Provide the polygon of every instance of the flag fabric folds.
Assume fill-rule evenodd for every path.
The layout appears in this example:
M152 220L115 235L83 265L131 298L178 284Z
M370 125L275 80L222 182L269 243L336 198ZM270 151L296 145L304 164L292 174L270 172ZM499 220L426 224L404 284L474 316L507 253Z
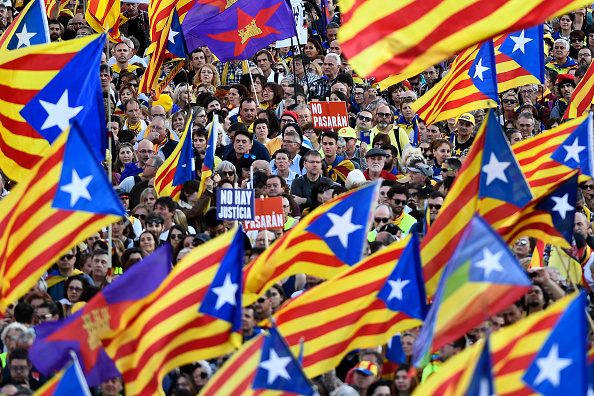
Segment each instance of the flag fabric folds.
M219 131L219 126L218 115L213 114L213 118L209 132L206 151L205 152L205 157L202 164L202 169L199 188L198 197L202 196L206 188L205 184L207 179L212 176L215 168L214 163L216 144Z
M494 107L498 106L497 72L496 72L493 42L489 40L480 46L476 45L467 49L456 58L449 73L427 93L414 102L411 106L418 114L429 125L438 121L458 116L465 112L481 108Z
M505 396L539 393L547 395L572 394L586 394L584 374L586 370L585 298L581 293L575 293L556 302L545 309L496 332L490 338L494 384L494 394ZM469 378L475 370L477 358L483 349L483 343L478 342L452 357L436 372L427 378L426 382L416 387L412 395L450 395L463 394L464 388L461 378ZM456 388L462 392L455 393Z
M167 46L167 50L177 58L185 59L187 50L183 36L182 29L177 10L174 8L172 12L171 20L171 24L168 37Z
M361 260L369 223L378 198L379 185L377 182L342 195L320 206L279 239L245 269L244 305L249 305L281 279L299 273L304 273L326 279L336 275L348 266L352 266Z
M535 26L554 17L569 13L573 10L589 5L587 1L543 0L532 2L525 2L510 0L501 0L497 1L485 0L470 3L451 0L423 0L401 1L369 0L338 0L343 22L338 36L343 52L358 75L364 77L374 76L379 82L397 71L394 83L419 74L429 67L436 64L466 48L496 36Z
M310 379L336 367L347 352L360 348L368 348L387 343L390 338L397 333L419 326L427 314L427 308L418 249L418 237L414 234L405 240L395 243L367 258L362 262L295 298L282 307L275 315L278 328L285 337L294 354L298 353L303 338L303 370Z
M579 117L583 115L588 111L589 111L591 106L594 101L594 67L590 64L585 74L577 85L571 96L570 102L563 116L564 119L571 119Z
M34 393L34 396L58 396L62 395L77 396L91 396L85 377L76 358L74 358L71 364L60 372L46 383Z
M179 201L182 186L186 181L195 179L195 166L193 150L192 133L192 120L191 117L186 126L185 130L176 147L172 153L159 168L155 177L155 189L159 196L171 196L174 200Z
M532 197L530 190L493 111L491 109L479 130L467 157L436 219L429 229L422 243L421 248L427 292L429 298L433 296L443 268L459 242L464 229L476 211L490 224L503 220L519 211Z
M140 82L138 91L144 93L151 94L151 91L156 91L160 76L161 70L169 39L169 35L172 19L170 15L164 21L163 26L156 37L155 41L153 42L156 46L153 52L151 53L149 62Z
M79 126L75 123L72 128L60 135L35 168L0 203L0 212L4 213L0 225L0 279L2 279L0 295L0 312L5 312L6 308L31 289L47 268L76 243L85 239L102 228L119 220L125 215L125 210L100 164L92 160L94 155Z
M13 180L22 181L28 171L32 169L41 158L42 152L49 147L49 142L24 120L20 112L82 49L96 40L97 36L87 36L79 39L56 43L37 45L12 51L4 52L0 58L0 168ZM42 109L43 114L48 114Z
M167 21L170 17L174 8L175 8L176 0L151 0L149 3L148 13L149 17L149 36L151 43L152 41L151 47L153 47L154 43L158 42L163 31L169 31L166 27ZM147 52L149 55L152 51L152 49L148 49Z
M475 215L465 229L458 246L446 265L432 305L426 320L413 347L414 364L419 367L422 360L436 350L458 339L487 318L499 312L525 294L531 285L530 280L507 245L480 216Z
M571 133L565 140L551 155L552 159L572 169L579 169L582 174L590 177L594 177L594 155L592 131L593 131L593 124L592 117L588 115L580 118L582 121Z
M85 19L94 31L101 33L108 29L109 37L110 41L115 42L122 42L119 28L121 21L121 0L109 0L105 1L97 0L91 0L88 2Z
M273 42L295 36L296 32L293 12L285 0L264 0L260 1L244 0L238 0L221 12L206 20L201 17L196 22L189 18L184 19L184 35L191 37L186 40L189 46L189 51L194 50L192 36L206 43L221 62L226 62L233 59L245 60L251 58L255 53Z
M79 52L57 75L26 104L20 112L21 116L43 137L51 144L75 119L83 126L87 139L93 148L98 162L105 157L107 146L107 133L105 125L105 115L103 97L99 77L101 55L105 47L106 35L102 34L83 48Z
M39 44L45 44L50 42L48 22L46 15L44 3L40 0L32 0L7 28L0 38L0 51L7 50L13 50Z
M83 308L72 315L57 322L48 322L36 327L37 337L30 351L30 358L35 367L46 375L59 370L67 364L70 358L69 350L75 352L90 386L98 386L103 381L119 376L119 372L102 346L102 341L126 329L132 317L142 309L142 302L154 292L168 275L171 269L172 255L170 246L163 246L129 269L121 276L91 299Z
M241 290L244 253L243 241L244 235L242 231L233 230L210 241L193 250L180 261L150 299L142 302L142 310L132 318L125 330L104 343L106 351L112 358L124 378L126 396L162 394L161 382L164 376L176 367L202 359L210 359L230 352L241 345L241 317L242 313Z

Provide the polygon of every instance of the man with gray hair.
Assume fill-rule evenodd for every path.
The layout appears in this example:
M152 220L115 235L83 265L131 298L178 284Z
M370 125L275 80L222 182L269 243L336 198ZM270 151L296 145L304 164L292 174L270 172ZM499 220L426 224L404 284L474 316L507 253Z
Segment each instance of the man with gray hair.
M569 54L570 45L568 41L564 39L557 39L554 43L552 54L554 58L553 60L545 65L545 68L556 71L559 74L565 74L570 72L568 71L577 67L577 63L572 59L568 56Z
M311 84L309 93L310 99L326 100L326 98L330 96L332 86L339 72L339 67L341 63L340 57L334 53L328 53L326 56L322 66L324 74L320 79Z
M534 118L532 113L528 112L523 112L518 116L517 123L519 129L522 135L523 139L526 139L534 135L535 128L535 124L536 120Z

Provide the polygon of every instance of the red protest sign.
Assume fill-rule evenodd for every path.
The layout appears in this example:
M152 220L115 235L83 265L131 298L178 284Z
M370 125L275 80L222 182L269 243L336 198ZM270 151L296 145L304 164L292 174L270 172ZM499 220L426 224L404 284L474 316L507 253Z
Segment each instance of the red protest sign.
M329 129L327 128L337 129L349 126L347 108L345 102L311 102L312 115L314 128Z
M284 228L284 222L283 201L281 197L275 197L271 198L255 198L255 216L253 221L244 221L244 227L246 231L257 230L271 229Z

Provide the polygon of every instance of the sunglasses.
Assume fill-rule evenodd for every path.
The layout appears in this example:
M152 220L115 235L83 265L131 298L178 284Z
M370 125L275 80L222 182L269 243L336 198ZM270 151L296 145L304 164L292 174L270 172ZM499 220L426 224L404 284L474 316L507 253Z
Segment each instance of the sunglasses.
M367 122L371 122L372 120L372 118L371 117L367 117L360 115L358 117L359 120Z
M163 221L159 219L150 219L146 221L147 225L158 224L163 224Z
M428 204L429 209L436 209L438 210L442 208L442 205L440 204Z
M446 172L449 171L454 171L454 169L452 168L446 168L442 167L441 169Z
M266 300L266 298L261 297L256 301L261 304L265 302Z
M199 376L202 379L206 379L208 376L209 375L205 372L201 372Z
M137 218L143 221L146 220L147 215L145 214L141 214L139 215L135 215Z
M515 245L520 245L524 246L528 244L528 241L524 240L522 240L518 239L517 241L516 239Z
M138 88L139 86L139 84L131 83L129 83L125 85L130 86L135 88Z
M70 260L76 256L72 254L67 254L63 256L59 259L62 260Z
M393 114L388 113L376 113L378 117L388 118Z
M221 86L217 86L217 90L229 90L230 88L230 86L228 85L219 85Z
M170 237L170 239L180 239L180 240L184 238L186 236L182 234L171 234Z
M77 292L82 292L83 290L84 289L80 287L70 286L69 285L68 290L73 291L79 293Z
M375 219L374 219L376 223L386 223L390 221L390 218L387 218L375 217Z
M234 174L234 172L232 171L223 171L219 172L221 175L226 176L233 176Z
M254 159L255 161L256 157L256 156L252 154L245 154L244 153L243 158L249 159L248 158L250 159Z
M396 205L400 204L405 205L407 202L407 200L393 199L392 200Z
M570 40L572 42L583 42L583 39L579 39L575 38Z
M508 103L515 104L518 102L514 99L503 99L502 102L508 104Z

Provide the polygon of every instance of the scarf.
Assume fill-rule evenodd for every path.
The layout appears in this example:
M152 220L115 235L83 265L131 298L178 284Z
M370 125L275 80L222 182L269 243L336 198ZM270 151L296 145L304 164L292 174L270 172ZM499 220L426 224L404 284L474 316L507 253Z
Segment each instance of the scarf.
M133 126L130 125L128 120L126 120L126 124L125 124L127 129L136 133L137 134L141 131L142 127L142 125L140 121L139 121L137 125Z
M416 113L415 116L409 123L405 118L404 115L400 115L397 121L397 125L403 128L409 135L411 143L414 147L417 147L419 142L418 123L419 117Z
M338 179L342 180L344 184L348 175L351 171L355 169L355 168L352 162L342 157L337 156L337 158L334 162L335 164L338 160L338 165L328 165L327 167L329 176L334 182L338 182Z

